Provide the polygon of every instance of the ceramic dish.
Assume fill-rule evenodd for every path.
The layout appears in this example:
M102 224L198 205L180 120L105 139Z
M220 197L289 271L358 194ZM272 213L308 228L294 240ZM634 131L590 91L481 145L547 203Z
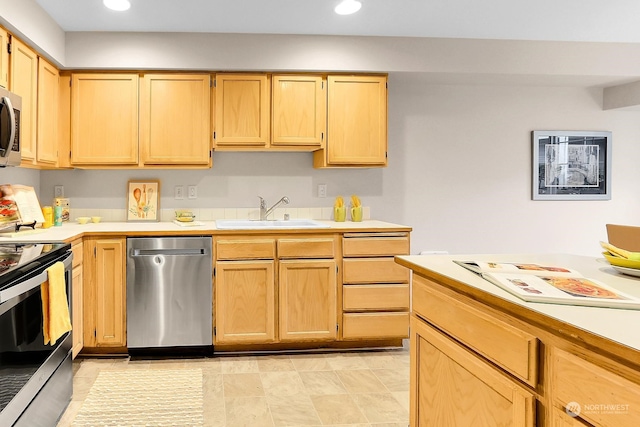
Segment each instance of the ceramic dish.
M178 210L180 211L175 211L176 216L176 220L182 222L191 222L195 219L195 215L190 211L182 211Z
M638 277L640 277L640 269L629 268L612 265L611 267L617 271L623 274Z
M612 266L628 268L629 269L635 269L640 270L640 261L636 261L627 259L612 255L610 252L602 252L603 255Z

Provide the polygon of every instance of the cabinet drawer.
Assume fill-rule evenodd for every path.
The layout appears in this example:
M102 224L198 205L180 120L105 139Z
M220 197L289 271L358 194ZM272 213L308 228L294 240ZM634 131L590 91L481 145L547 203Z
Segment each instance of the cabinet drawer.
M275 259L275 239L234 240L229 240L221 239L216 242L216 256L218 260L251 259Z
M379 311L382 310L409 310L409 284L386 284L384 285L347 285L343 286L343 307L344 311L355 310Z
M80 242L74 242L74 244L72 244L71 249L73 257L72 266L75 267L82 265L83 261L83 245L82 241L78 241Z
M409 313L345 313L343 316L343 339L371 338L374 339L378 338L382 339L387 338L408 338Z
M349 257L378 256L388 256L409 254L409 239L407 234L402 232L400 236L364 237L343 237L343 257Z
M343 260L343 283L409 283L410 274L410 270L396 263L392 257L384 258L356 258Z
M538 341L536 337L473 307L467 305L451 296L445 294L435 288L435 284L424 278L414 275L412 290L413 311L467 346L496 363L531 386L536 388L538 359Z
M558 349L552 349L552 368L553 400L563 408L570 402L576 402L580 405L579 412L575 411L580 418L594 425L618 427L635 426L640 425L640 385L612 372L574 355Z
M333 258L335 253L334 239L330 238L308 238L306 239L278 239L277 244L277 252L279 258Z

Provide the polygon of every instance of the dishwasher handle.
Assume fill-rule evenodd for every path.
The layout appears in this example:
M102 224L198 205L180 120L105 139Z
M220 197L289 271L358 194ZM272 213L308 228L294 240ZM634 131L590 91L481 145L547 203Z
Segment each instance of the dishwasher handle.
M181 256L186 255L190 256L199 255L209 255L207 248L184 248L182 249L132 249L131 254L132 257L145 256L166 255L167 256Z

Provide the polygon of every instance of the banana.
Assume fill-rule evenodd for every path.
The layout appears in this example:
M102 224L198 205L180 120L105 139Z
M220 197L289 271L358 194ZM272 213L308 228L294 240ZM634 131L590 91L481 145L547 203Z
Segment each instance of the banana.
M631 260L636 261L640 261L640 252L633 252L622 249L610 244L610 243L600 241L601 247L607 250L614 255Z

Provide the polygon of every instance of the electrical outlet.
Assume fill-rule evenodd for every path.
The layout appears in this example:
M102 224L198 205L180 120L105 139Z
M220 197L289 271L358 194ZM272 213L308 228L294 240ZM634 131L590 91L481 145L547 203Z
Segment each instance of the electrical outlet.
M185 199L184 198L184 187L181 185L176 185L175 188L175 194L174 198L177 200Z
M327 196L327 184L319 184L318 187L317 192L318 190L318 197L321 198L326 198Z
M188 188L188 198L191 199L197 199L197 186L193 185L190 185L186 188Z
M54 188L54 197L56 198L60 198L64 197L64 187L61 185L55 185Z

